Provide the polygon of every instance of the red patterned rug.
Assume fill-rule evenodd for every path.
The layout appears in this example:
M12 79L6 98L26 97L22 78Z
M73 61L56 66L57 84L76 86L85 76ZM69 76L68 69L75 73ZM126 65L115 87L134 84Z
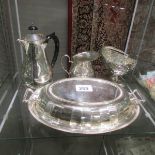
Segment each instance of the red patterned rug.
M68 0L68 49L69 49L68 53L71 57L72 56L77 53L85 51L95 51L99 52L99 51L103 45L113 46L120 49L124 50L128 33L129 28L132 16L135 0ZM94 69L97 77L105 77L105 75L109 74L102 58L101 58L94 62L93 63Z

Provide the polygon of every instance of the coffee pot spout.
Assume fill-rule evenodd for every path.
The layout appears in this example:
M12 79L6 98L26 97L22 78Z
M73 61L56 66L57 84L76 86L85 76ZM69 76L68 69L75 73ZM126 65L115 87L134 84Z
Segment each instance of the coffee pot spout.
M29 44L26 40L18 39L17 40L24 49L25 49L26 53L27 53L29 45Z
M27 44L27 41L26 40L18 39L17 40L24 48Z

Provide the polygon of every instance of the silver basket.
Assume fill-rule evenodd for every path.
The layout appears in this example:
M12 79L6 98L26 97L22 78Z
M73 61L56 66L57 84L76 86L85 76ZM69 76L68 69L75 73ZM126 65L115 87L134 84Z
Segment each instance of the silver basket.
M119 76L125 75L127 73L134 68L136 64L136 60L133 59L128 56L129 55L120 50L111 46L104 46L101 50L102 55L104 58L106 62L112 70L114 75Z

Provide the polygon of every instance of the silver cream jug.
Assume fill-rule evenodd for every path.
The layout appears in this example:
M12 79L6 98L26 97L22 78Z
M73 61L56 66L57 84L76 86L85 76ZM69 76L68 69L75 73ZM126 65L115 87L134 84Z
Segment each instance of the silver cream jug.
M70 77L95 77L94 69L93 69L92 65L92 61L96 60L99 56L99 53L98 53L94 51L86 51L84 52L83 52L76 54L72 57L72 61L71 59L67 54L63 56L61 60L61 64L63 69L69 76ZM70 64L71 62L71 66L69 71L67 71L67 68L66 70L63 64L63 60L64 58L68 58L69 62Z
M25 38L21 39L18 39L19 43L23 46L25 52L24 53L24 58L22 70L22 78L24 82L25 85L30 88L35 88L46 84L52 80L52 77L53 73L52 69L54 66L58 56L59 50L59 40L57 36L53 33L49 35L46 36L42 34L38 34L34 32L39 29L36 26L33 25L28 27L29 28L27 29L31 31L31 33L26 35ZM53 39L55 44L55 49L53 57L51 64L49 63L47 58L46 56L45 49L50 39Z

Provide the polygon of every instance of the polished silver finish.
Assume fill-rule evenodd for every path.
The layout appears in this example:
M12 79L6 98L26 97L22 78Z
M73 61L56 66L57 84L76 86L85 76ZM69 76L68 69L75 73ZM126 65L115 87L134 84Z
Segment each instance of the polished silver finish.
M33 89L33 88L37 88L41 86L46 84L52 80L52 76L53 74L52 69L57 59L58 54L59 50L59 40L57 36L53 33L49 35L45 36L42 34L38 34L34 32L39 29L35 26L33 25L28 28L30 31L31 29L31 33L26 35L23 39L18 39L18 40L21 44L23 47L25 51L24 61L22 69L22 74L23 80L26 86ZM52 61L52 62L50 65L46 56L45 49L47 45L47 44L50 39L54 39L53 40L55 44L55 49Z
M104 46L101 50L101 52L103 56L106 61L106 62L112 70L113 72L114 77L116 77L113 79L117 80L114 82L117 82L118 76L120 76L124 75L134 68L136 64L136 60L133 59L128 56L129 55L120 50L111 46Z
M128 93L124 89L118 85L112 82L100 79L92 78L77 78L73 78L63 79L38 89L33 93L28 102L28 107L31 114L40 122L52 128L64 131L73 133L92 134L96 134L109 132L117 130L129 125L131 123L137 118L140 110L138 105L134 101L130 100Z
M24 39L25 40L30 43L33 43L38 44L36 43L40 44L43 43L46 38L43 34L27 34ZM20 41L20 40L19 39L19 41Z
M44 38L43 35L32 34L30 34L26 36L24 40L18 39L18 40L23 46L25 50L25 58L23 66L23 74L22 72L24 82L28 87L32 87L36 84L37 85L42 85L46 83L52 79L52 69L47 60L45 53L45 49L47 45L43 43ZM33 40L34 38L34 42Z
M74 60L71 60L71 59L68 55L64 55L61 60L61 63L62 67L67 74L71 77L94 77L95 75L94 76L94 71L92 67L92 61L96 60L99 56L99 53L98 53L94 51L84 51L86 52L79 53L73 56L72 58ZM66 70L63 64L63 60L64 58L68 58L69 63L71 63L71 67L69 72Z

